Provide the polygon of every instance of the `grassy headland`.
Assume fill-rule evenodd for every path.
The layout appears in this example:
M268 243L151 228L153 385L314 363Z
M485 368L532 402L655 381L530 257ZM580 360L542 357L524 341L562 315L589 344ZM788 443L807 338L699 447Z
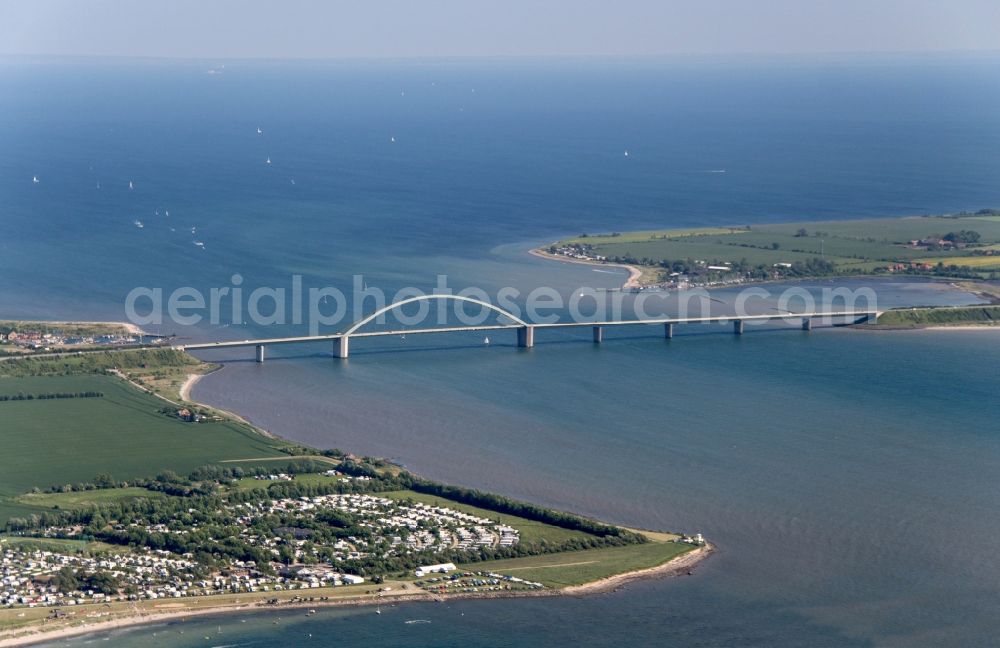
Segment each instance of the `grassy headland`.
M1000 269L1000 210L982 210L973 214L817 222L810 222L596 234L586 234L554 243L537 251L556 259L634 266L642 272L641 284L706 285L797 278L875 274L907 274L978 279L996 278Z
M878 319L875 328L895 328L960 327L975 326L982 327L1000 326L1000 306L992 305L985 306L945 307L910 308L896 309L883 312Z
M5 422L0 467L0 552L5 573L21 576L16 591L0 591L0 628L0 646L80 633L177 616L264 606L351 604L458 596L547 595L571 586L611 587L627 573L685 570L711 548L673 534L635 531L487 493L431 482L383 461L294 445L265 435L243 422L178 399L178 386L186 377L212 369L184 353L165 348L47 357L27 357L0 361L0 414ZM417 578L414 567L441 562L457 563L456 571Z

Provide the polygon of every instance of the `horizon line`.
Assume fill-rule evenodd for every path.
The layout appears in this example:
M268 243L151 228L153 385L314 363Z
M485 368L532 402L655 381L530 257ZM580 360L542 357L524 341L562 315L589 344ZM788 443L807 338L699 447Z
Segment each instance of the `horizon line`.
M699 51L640 54L631 53L495 54L467 54L392 56L367 55L315 56L209 56L171 56L132 54L80 54L0 52L0 60L21 59L50 59L88 61L135 61L164 62L168 61L198 63L207 62L290 62L340 63L359 62L432 62L597 60L613 62L643 61L647 62L701 59L723 60L749 57L759 59L773 58L806 60L833 57L931 57L965 55L984 56L1000 54L999 47L992 49L975 48L969 49L884 50L835 50L810 52L788 51L705 52Z

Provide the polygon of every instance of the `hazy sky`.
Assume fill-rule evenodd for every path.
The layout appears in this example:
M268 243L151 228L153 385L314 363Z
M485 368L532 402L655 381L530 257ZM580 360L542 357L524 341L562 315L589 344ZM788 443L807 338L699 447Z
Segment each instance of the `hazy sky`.
M230 58L246 57L289 58L587 55L655 55L685 53L785 53L971 50L1000 49L1000 0L356 0L352 2L308 0L86 0L0 0L0 54L34 54Z

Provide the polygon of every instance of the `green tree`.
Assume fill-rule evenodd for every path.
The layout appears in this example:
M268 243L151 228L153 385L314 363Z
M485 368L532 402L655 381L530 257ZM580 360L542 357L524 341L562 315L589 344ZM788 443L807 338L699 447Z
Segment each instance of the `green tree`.
M65 594L75 591L79 588L79 581L74 570L70 566L65 566L57 572L54 578L53 583L57 590Z

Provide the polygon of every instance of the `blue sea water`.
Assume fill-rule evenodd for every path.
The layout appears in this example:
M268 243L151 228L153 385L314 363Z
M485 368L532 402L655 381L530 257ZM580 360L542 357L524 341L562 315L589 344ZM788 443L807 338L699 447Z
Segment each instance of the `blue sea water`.
M581 286L615 287L622 277L527 256L529 246L577 232L929 213L1000 206L999 61L993 58L878 58L817 60L356 63L144 62L7 61L0 65L0 272L0 316L121 320L123 296L134 287L226 286L235 272L250 286L286 286L294 273L310 285L350 286L353 273L391 292L408 285L430 290L442 273L454 288L552 287L567 295ZM1000 476L997 331L881 333L770 327L737 338L712 327L691 327L669 341L644 328L610 331L599 348L577 333L545 333L529 351L500 335L486 348L478 336L358 342L347 362L334 362L322 346L287 347L257 366L241 351L225 352L226 368L198 383L196 398L235 410L276 433L316 445L392 457L421 473L635 526L704 532L720 549L693 577L631 584L619 593L590 597L404 605L386 610L324 610L309 619L281 612L202 619L111 634L109 645L533 645L538 644L720 646L870 646L988 645L998 631L996 478ZM881 306L977 301L936 283L853 281L846 287L874 287ZM203 325L162 329L204 339L298 332L303 327ZM801 285L818 294L828 282ZM714 293L731 305L733 290Z

